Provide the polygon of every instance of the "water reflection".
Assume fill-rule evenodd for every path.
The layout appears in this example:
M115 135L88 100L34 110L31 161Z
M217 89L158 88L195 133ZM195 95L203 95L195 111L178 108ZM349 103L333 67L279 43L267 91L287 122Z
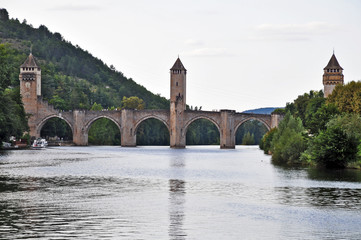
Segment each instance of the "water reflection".
M170 239L174 240L203 239L360 239L361 199L360 171L324 171L317 169L293 169L275 168L269 162L269 158L260 151L240 147L240 150L224 152L212 147L199 147L176 151L163 147L148 147L126 149L118 147L70 147L68 148L50 148L43 151L14 151L4 157L0 155L0 194L0 239L27 239L31 238L50 239ZM210 215L218 221L209 221Z
M181 180L174 179L170 179L169 182L169 235L170 239L179 240L185 239L186 234L183 228L183 224L185 216L184 212L185 196L185 181Z
M313 187L308 188L298 187L279 187L274 189L278 196L280 203L295 206L309 206L338 208L351 209L356 209L361 210L361 189L335 188Z
M187 236L183 227L185 216L184 210L186 189L185 188L186 183L184 180L176 179L169 179L169 238L173 240L183 240ZM173 177L184 178L185 159L183 154L176 155L178 156L170 158L170 165L172 172Z
M313 180L328 181L336 181L355 182L361 182L361 171L352 169L333 170L325 169L318 169L312 168L307 170L308 176L308 178Z

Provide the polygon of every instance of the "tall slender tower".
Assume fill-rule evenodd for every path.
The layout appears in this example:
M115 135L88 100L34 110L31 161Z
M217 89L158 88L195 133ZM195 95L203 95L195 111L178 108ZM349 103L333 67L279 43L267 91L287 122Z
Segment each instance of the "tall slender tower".
M183 126L184 111L186 110L186 75L187 71L183 65L179 58L177 58L176 62L170 70L170 147L175 148L185 148L185 138Z
M339 64L336 58L334 52L327 66L324 69L323 79L324 91L324 97L328 97L332 92L337 84L344 84L344 80L343 69Z
M35 128L33 122L34 117L33 116L37 115L38 111L38 99L41 95L41 70L39 66L36 61L35 57L30 53L30 54L24 63L20 67L20 72L19 76L20 84L20 92L24 106L25 112L30 115L28 122L30 129L30 134L33 136L35 133Z

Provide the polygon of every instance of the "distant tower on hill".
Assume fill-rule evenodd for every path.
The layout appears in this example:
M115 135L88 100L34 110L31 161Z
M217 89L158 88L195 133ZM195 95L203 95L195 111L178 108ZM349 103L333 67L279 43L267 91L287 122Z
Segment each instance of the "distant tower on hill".
M323 79L324 91L324 97L328 97L332 92L337 84L344 84L344 80L343 69L338 62L336 58L334 52L327 66L324 69Z

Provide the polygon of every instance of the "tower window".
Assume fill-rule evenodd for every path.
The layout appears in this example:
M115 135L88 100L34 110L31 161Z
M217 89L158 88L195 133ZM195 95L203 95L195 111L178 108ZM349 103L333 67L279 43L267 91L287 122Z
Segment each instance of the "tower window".
M178 86L178 82L176 82L176 86Z

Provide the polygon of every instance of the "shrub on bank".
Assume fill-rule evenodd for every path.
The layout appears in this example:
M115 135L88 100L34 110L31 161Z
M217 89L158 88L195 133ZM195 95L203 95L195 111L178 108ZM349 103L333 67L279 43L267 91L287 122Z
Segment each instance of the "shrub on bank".
M321 131L319 135L312 140L309 151L310 155L310 159L316 162L318 166L329 168L344 168L350 163L356 161L357 154L358 150L358 141L355 137L349 136L339 127L335 126L330 126L325 131Z

